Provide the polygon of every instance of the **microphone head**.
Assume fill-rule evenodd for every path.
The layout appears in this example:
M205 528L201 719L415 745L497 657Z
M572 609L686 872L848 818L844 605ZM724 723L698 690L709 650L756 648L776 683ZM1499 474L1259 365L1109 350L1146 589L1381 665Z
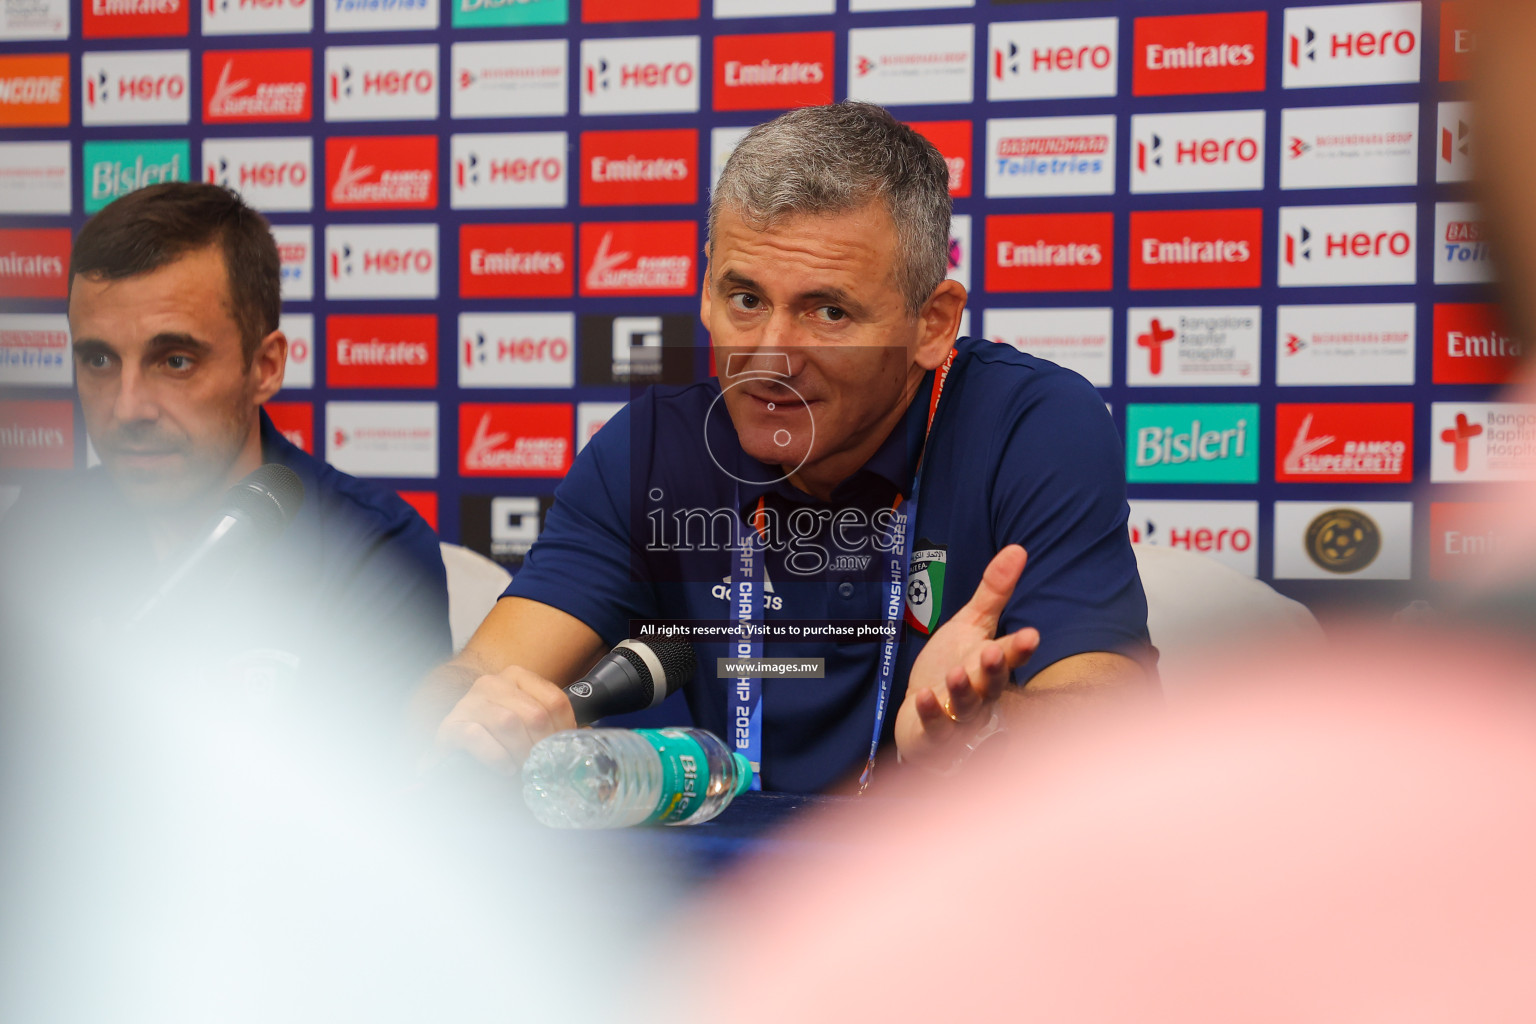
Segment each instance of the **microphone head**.
M220 515L233 515L249 521L257 530L263 540L272 540L287 526L303 502L304 488L299 476L288 467L278 463L268 463L259 467L236 484L224 495L219 508Z
M630 639L613 648L613 653L623 658L636 669L644 686L644 701L639 707L653 706L681 688L694 674L697 661L692 645L684 641L667 640L651 641Z

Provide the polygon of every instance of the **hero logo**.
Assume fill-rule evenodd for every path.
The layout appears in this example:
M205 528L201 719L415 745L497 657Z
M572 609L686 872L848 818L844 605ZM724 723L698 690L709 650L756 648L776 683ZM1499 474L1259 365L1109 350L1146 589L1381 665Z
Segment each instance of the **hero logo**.
M699 108L699 36L682 36L639 39L585 39L581 46L582 75L580 108L582 114L696 112Z
M1285 13L1285 59L1283 80L1284 88L1299 88L1417 82L1419 77L1422 6L1420 2L1359 4L1287 9Z
M311 140L307 137L265 139L207 139L203 145L204 181L238 191L251 206L263 211L307 211L312 208L311 187Z
M452 158L451 206L458 209L564 207L567 196L567 134L563 132L453 135L450 142Z
M555 477L564 475L569 470L573 449L573 409L571 405L554 403L488 404L466 403L460 406L461 473L470 476Z
M437 136L331 137L326 142L329 174L326 205L328 209L388 209L433 208L437 205Z
M492 387L566 388L574 386L574 314L541 314L461 314L459 318L461 357L459 364L459 383L461 387Z
M327 298L435 298L437 294L437 225L424 225L379 225L371 226L329 225L326 230L327 264Z
M984 288L989 291L1107 290L1112 286L1113 214L1080 214L988 215L985 232L989 257Z
M1139 211L1131 213L1131 251L1130 285L1131 289L1227 288L1256 287L1260 284L1260 262L1258 258L1262 243L1262 211L1255 209L1225 210Z
M291 33L309 33L313 26L313 12L310 0L204 0L201 30L203 35L241 35Z
M1114 96L1117 91L1118 18L1102 18L993 23L989 29L990 67L988 77L988 99L995 100Z
M1385 284L1413 284L1416 279L1415 257L1416 207L1412 204L1282 208L1280 212L1281 243L1279 281L1281 287L1307 285L1330 286ZM1326 229L1314 227L1325 224L1332 226Z
M330 316L325 320L328 341L327 384L334 387L435 387L437 383L437 319L434 314L391 316Z
M1262 190L1264 181L1264 147L1265 111L1254 110L1200 114L1138 115L1132 117L1132 136L1135 141L1131 178L1132 193Z
M82 55L81 64L84 87L83 124L186 124L190 119L188 50L169 51L89 52Z
M833 97L833 84L830 70L834 57L834 32L816 32L763 35L718 36L714 45L714 109L719 110L746 110L773 109L830 103Z
M1472 128L1471 124L1472 104L1465 102L1441 102L1438 108L1438 122L1440 141L1436 170L1436 181L1443 183L1468 181L1472 179Z
M588 223L581 227L581 249L582 263L581 294L586 295L624 294L631 295L692 295L696 225L690 221L667 222L639 222L618 224Z
M1260 11L1228 14L1188 15L1137 18L1135 24L1135 52L1137 57L1133 72L1134 95L1161 95L1263 91L1265 84L1265 42L1268 13Z
M572 224L466 224L460 230L460 293L462 297L494 298L517 297L569 297L573 292L571 271L574 230Z
M326 48L327 87L326 121L434 119L438 112L438 47L431 44L415 46L331 47Z
M1434 280L1438 284L1486 283L1493 280L1493 263L1489 245L1476 206L1464 203L1436 203L1436 231L1437 245Z
M1258 503L1250 501L1215 502L1207 501L1131 500L1128 525L1132 543L1181 549L1209 556L1248 576L1255 576L1257 572Z
M263 51L205 52L203 59L204 119L209 122L309 121L311 114L311 52L305 49Z

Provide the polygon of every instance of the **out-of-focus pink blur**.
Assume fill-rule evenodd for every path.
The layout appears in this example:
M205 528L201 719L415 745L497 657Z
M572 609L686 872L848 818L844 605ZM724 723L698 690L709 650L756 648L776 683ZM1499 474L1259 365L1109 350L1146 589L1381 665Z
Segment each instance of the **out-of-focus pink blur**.
M1244 658L1177 707L1096 718L974 776L868 815L830 815L803 834L819 854L753 865L704 901L683 928L691 943L714 935L698 974L710 987L694 1004L701 1018L781 1022L1018 1020L1092 1022L1507 1021L1536 1019L1530 964L1536 961L1536 703L1529 660L1486 641L1426 636L1412 644L1355 638L1309 664L1277 656Z

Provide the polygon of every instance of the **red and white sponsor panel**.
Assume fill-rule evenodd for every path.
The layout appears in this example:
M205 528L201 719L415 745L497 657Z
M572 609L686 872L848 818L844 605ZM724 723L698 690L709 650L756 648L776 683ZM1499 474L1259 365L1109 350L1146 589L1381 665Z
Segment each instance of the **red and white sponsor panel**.
M440 83L438 45L434 44L392 46L330 46L325 49L325 120L338 122L368 121L432 120L438 117Z
M944 157L949 170L949 189L952 197L963 198L970 196L972 187L972 146L973 124L969 119L948 121L913 121L908 124L930 141Z
M1188 114L1134 115L1131 120L1131 141L1130 184L1132 193L1250 191L1264 188L1265 160L1265 113L1262 109Z
M312 139L308 135L252 138L208 138L203 141L202 160L204 181L238 191L246 202L261 212L307 212L313 210L315 182Z
M987 254L985 288L992 292L1099 291L1111 289L1113 280L1113 215L1109 213L1029 214L987 216L985 231Z
M311 454L315 454L314 423L314 404L307 401L272 401L265 404L264 408L276 428L290 443Z
M1283 386L1366 386L1411 385L1415 382L1417 317L1414 303L1363 305L1281 305L1276 312L1276 384Z
M1280 403L1276 407L1276 446L1275 480L1281 483L1412 483L1414 410L1412 403L1330 403L1302 404Z
M308 48L267 50L205 51L202 63L203 117L204 123L307 122L312 118L312 53Z
M1440 384L1504 385L1513 379L1525 356L1524 344L1510 334L1496 306L1490 303L1436 303L1433 313L1434 348L1432 365L1433 383Z
M988 99L994 101L1116 96L1118 86L1119 18L1092 18L991 23L988 36Z
M915 105L969 103L973 99L975 27L970 24L907 27L857 28L848 31L848 98L886 105Z
M1435 210L1434 280L1436 284L1464 284L1491 283L1494 279L1493 256L1480 213L1472 203L1436 203Z
M356 476L394 478L434 478L439 475L438 454L439 406L436 402L329 401L325 404L326 460L339 469Z
M459 408L459 428L460 474L473 477L561 477L567 472L574 454L574 409L569 403L462 403Z
M1158 308L1130 308L1126 315L1126 382L1133 386L1257 386L1261 377L1259 350L1262 319L1261 307Z
M1370 85L1419 82L1422 53L1422 4L1415 1L1400 3L1366 3L1286 8L1284 16L1284 58L1282 80L1285 89Z
M434 209L438 203L438 138L434 135L332 137L326 140L326 160L325 207L331 210L363 210Z
M648 130L586 131L580 134L580 202L582 206L691 204L700 196L698 160L698 132L694 129L654 129Z
M474 134L456 134L451 137L450 205L455 209L534 208L562 207L566 205L569 174L567 132L540 132L536 133Z
M272 226L272 232L279 252L282 296L284 302L311 300L314 296L315 252L313 227L309 225L279 225Z
M579 81L580 111L582 115L609 115L647 113L696 113L700 106L700 39L697 35L664 37L584 39L581 44Z
M64 299L68 293L67 273L70 259L71 234L68 228L0 228L0 298L25 299Z
M356 225L331 224L326 227L326 297L330 299L433 299L438 295L438 224Z
M1440 5L1440 40L1438 77L1441 82L1461 81L1469 77L1473 59L1477 46L1476 33L1473 29L1466 4L1463 0L1444 0Z
M716 111L774 110L832 102L835 34L830 31L755 35L724 35L716 37L714 47L713 106Z
M83 125L186 125L190 119L190 68L188 50L88 51L81 56L81 117Z
M1267 64L1266 43L1268 16L1266 11L1243 12L1136 18L1134 29L1133 93L1138 96L1258 92L1264 90Z
M987 120L986 194L991 198L1061 195L1112 195L1115 191L1116 155L1116 119L1111 115L1080 117L1008 118Z
M1273 578L1280 580L1407 580L1413 577L1413 503L1408 501L1279 501L1274 502L1273 535Z
M192 0L84 0L80 5L82 36L87 39L145 37L150 36L186 36L189 30L189 7Z
M459 350L457 357L459 387L467 388L572 388L575 383L575 319L572 313L464 313L458 318Z
M1437 502L1430 504L1429 576L1432 580L1457 582L1494 575L1507 564L1514 547L1515 528L1526 511L1514 502Z
M1536 405L1507 402L1434 402L1431 407L1431 482L1438 483L1522 482L1536 479Z
M1130 219L1130 257L1129 286L1134 290L1161 290L1202 288L1256 288L1261 282L1263 211L1256 209L1224 209L1218 210L1134 211Z
M692 221L658 221L654 222L590 222L580 225L579 293L584 296L693 296L696 283L697 224Z
M529 41L455 42L451 49L451 111L453 119L564 116L568 110L569 42L563 39Z
M1258 573L1259 506L1257 501L1157 500L1134 499L1130 501L1129 531L1133 543L1191 551L1210 557L1247 576L1255 577Z
M1096 387L1109 387L1113 382L1112 344L1113 340L1113 310L1108 308L1064 309L1018 309L988 308L983 315L983 336L996 343L1008 344L1022 351L1056 363L1080 374Z
M72 169L70 143L61 141L44 142L0 142L0 214L44 215L49 214L67 215L72 212Z
M1463 101L1440 102L1437 108L1436 181L1442 183L1471 181L1473 177L1472 157L1474 147L1472 114L1472 103Z
M1417 208L1413 203L1395 204L1304 207L1281 207L1279 215L1279 259L1278 282L1281 287L1412 284L1416 282L1417 236Z
M317 338L313 314L286 312L280 316L279 328L287 339L287 355L282 388L286 390L314 388L315 383L314 370L316 359L315 355Z
M73 382L72 348L67 318L61 313L35 314L0 314L0 386L53 387L69 387Z
M330 388L434 388L437 383L437 317L433 314L405 314L401 315L333 315L326 318L327 353L326 382Z
M1287 108L1282 111L1280 140L1282 146L1280 183L1282 189L1358 188L1416 184L1418 177L1419 104L1415 103L1353 106Z
M0 469L69 469L75 466L74 432L74 402L67 400L29 400L0 400Z
M569 223L541 223L537 224L466 224L459 231L459 292L464 298L568 298L574 294L574 226Z
M581 451L613 416L617 415L626 403L618 402L581 402L576 405L577 426L576 430L577 452Z

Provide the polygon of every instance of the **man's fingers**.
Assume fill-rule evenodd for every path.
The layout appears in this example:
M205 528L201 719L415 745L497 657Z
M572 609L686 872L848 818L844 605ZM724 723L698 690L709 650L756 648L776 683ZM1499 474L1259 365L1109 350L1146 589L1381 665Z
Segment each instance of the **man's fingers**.
M1028 660L1039 646L1040 638L1039 631L1031 627L1026 627L999 639L998 643L1002 651L1008 668L1012 669L1017 668Z
M520 769L520 762L516 762L506 748L499 742L480 723L468 721L446 722L438 734L439 746L464 751L482 764L504 774L513 775ZM437 757L425 770L429 771L445 759Z
M987 690L983 687L979 687L961 670L957 668L946 682L949 716L957 723L967 722L979 714L987 699Z
M914 696L914 708L925 731L931 735L953 728L953 724L946 714L938 695L932 689L922 689Z
M974 594L960 612L976 624L986 629L989 635L995 631L997 623L1016 587L1028 559L1021 545L1011 544L1001 549L989 563Z
M572 706L564 691L553 683L533 673L517 669L516 683L521 691L537 703L546 713L550 733L578 728Z

